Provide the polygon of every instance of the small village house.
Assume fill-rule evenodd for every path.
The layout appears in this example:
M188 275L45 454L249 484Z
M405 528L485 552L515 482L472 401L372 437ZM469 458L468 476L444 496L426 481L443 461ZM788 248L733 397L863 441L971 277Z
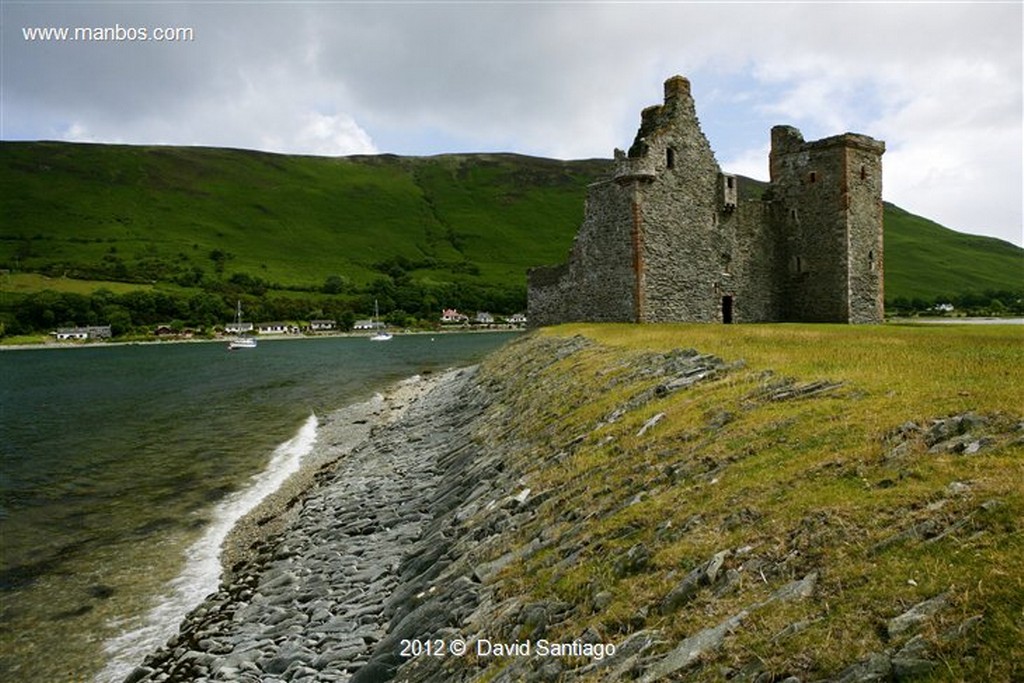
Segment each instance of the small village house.
M299 326L286 322L275 322L258 323L257 329L260 334L298 334L300 330Z
M91 326L81 327L59 328L52 333L57 341L80 341L89 340L108 339L112 337L111 325L103 325L101 326Z
M457 309L443 309L442 315L440 320L442 324L464 324L468 323L469 319L466 315L459 313Z
M251 333L254 329L254 324L251 322L238 322L236 321L225 324L224 329L225 333L235 334Z

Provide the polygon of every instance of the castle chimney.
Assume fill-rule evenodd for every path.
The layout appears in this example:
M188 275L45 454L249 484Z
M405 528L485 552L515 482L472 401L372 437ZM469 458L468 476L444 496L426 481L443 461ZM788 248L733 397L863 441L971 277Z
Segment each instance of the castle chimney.
M658 119L663 109L662 105L652 105L641 110L641 129L645 135L657 128Z
M769 172L770 182L775 182L781 178L782 169L781 165L781 157L788 153L798 150L804 143L803 135L797 128L786 125L776 125L771 130L771 146L769 156Z
M691 96L690 89L690 83L688 79L680 75L675 75L664 82L664 100L666 105L678 98L688 98Z

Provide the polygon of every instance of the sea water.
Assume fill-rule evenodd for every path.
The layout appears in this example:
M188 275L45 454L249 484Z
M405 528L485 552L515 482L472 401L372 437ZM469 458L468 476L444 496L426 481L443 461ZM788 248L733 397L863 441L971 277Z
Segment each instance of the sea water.
M26 681L113 681L122 679L145 654L174 634L182 616L215 588L220 574L219 547L233 524L298 468L315 443L317 415L368 397L388 384L409 375L473 362L511 338L504 334L398 336L388 343L373 343L362 337L261 342L258 349L228 352L223 344L206 343L48 349L0 352L0 679Z

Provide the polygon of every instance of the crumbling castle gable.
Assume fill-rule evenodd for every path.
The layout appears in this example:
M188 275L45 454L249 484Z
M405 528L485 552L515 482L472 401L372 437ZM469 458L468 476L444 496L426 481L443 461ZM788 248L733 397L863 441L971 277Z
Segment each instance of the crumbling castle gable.
M535 326L574 321L680 322L725 322L806 321L869 323L882 321L882 238L881 159L885 143L851 133L807 143L796 129L780 125L773 129L769 188L760 199L741 200L740 178L722 173L698 122L688 80L678 75L665 82L664 103L643 110L640 128L628 153L616 150L614 172L589 188L584 219L565 265L531 269L528 278L529 321Z

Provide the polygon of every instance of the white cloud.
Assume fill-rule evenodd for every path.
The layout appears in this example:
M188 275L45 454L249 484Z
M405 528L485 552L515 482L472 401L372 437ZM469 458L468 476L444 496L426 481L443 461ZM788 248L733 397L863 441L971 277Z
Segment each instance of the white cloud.
M64 131L56 136L60 139L75 142L94 142L98 139L90 133L85 126L78 122L74 122L67 127Z
M767 181L769 173L769 165L768 158L770 150L770 145L765 145L743 151L737 155L720 161L723 172L750 177L758 180Z
M378 151L367 133L357 125L351 117L344 115L328 115L316 113L310 113L303 117L304 124L298 130L292 143L285 145L286 148L302 153L325 155L372 154Z

